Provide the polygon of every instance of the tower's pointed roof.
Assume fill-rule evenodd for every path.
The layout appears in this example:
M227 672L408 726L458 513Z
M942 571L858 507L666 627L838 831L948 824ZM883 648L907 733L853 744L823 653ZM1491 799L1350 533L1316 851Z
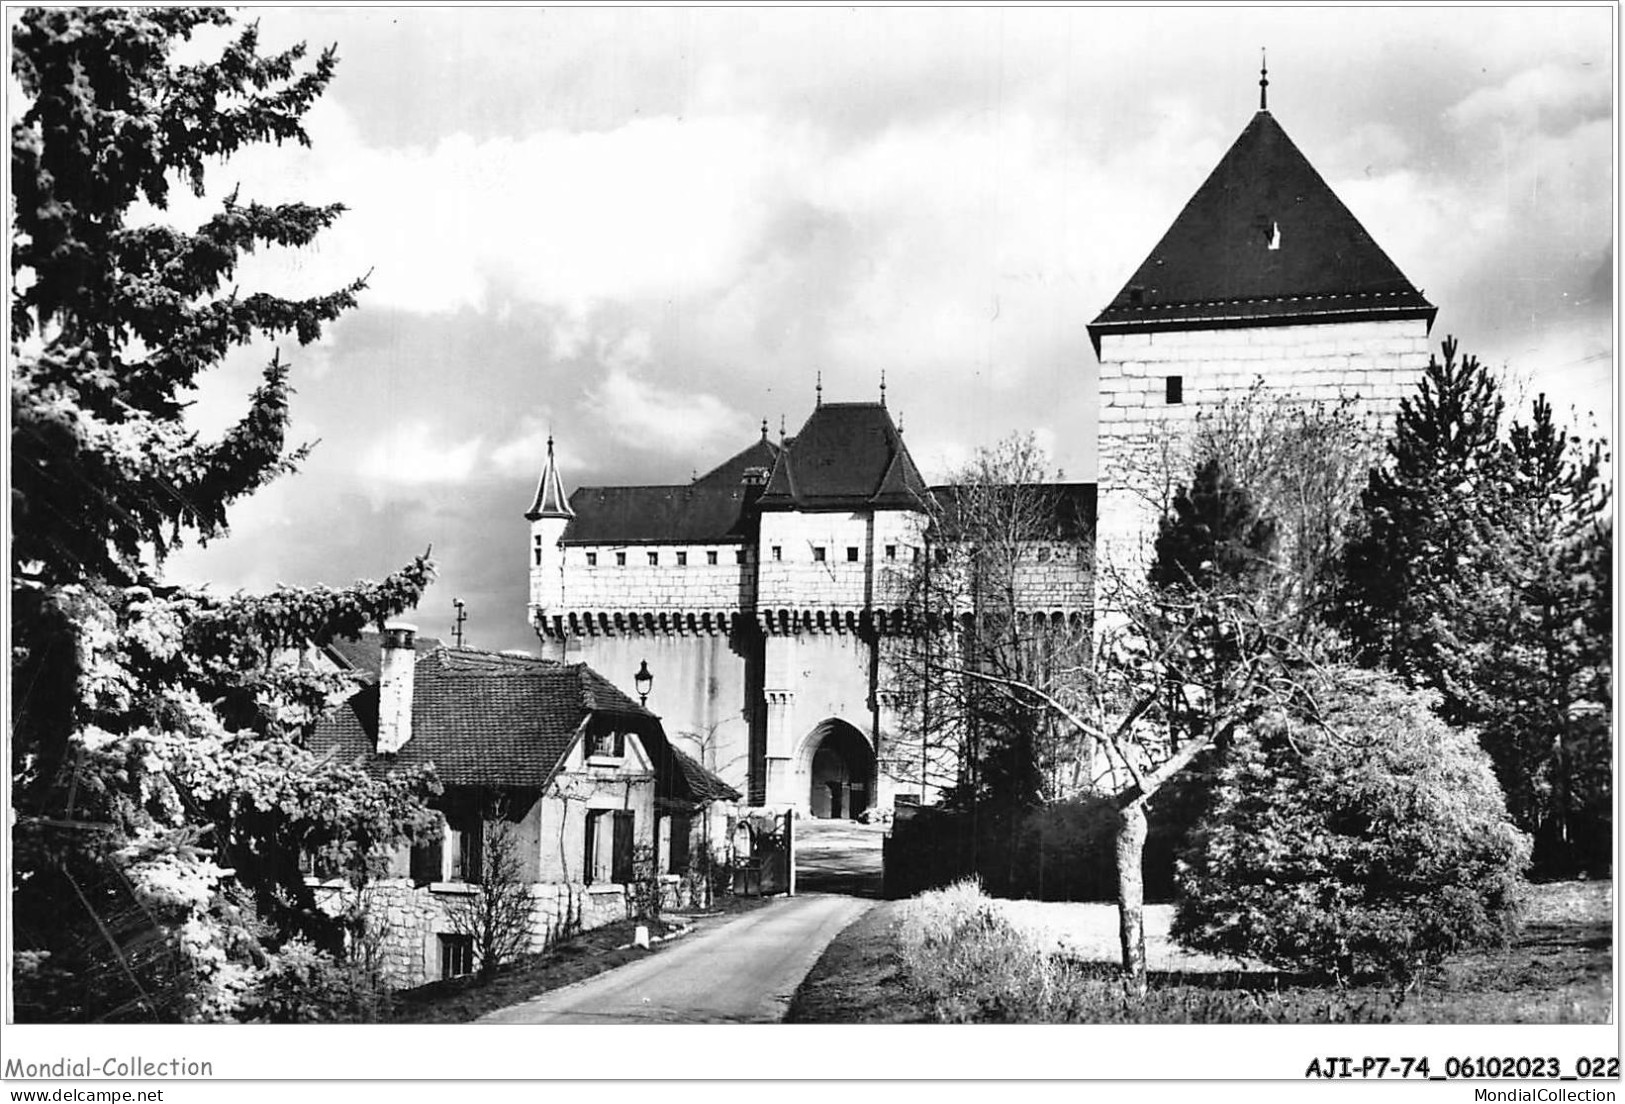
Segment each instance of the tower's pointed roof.
M547 459L538 486L533 504L525 516L528 520L535 521L545 517L552 518L574 518L574 514L564 493L562 482L557 470L554 453L554 441L550 434L547 444Z
M760 503L764 509L801 509L920 508L929 492L885 407L877 403L819 403L801 430L781 452Z
M1088 329L1098 354L1102 334L1382 318L1425 318L1430 325L1436 310L1410 282L1347 209L1267 110L1259 110L1130 280Z

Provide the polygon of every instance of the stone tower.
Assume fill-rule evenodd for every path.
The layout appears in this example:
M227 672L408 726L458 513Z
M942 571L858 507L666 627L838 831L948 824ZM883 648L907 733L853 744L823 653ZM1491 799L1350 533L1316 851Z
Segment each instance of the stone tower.
M533 503L524 516L530 522L531 542L529 573L529 607L533 612L538 609L555 608L562 604L564 563L561 543L566 529L575 516L564 493L562 481L556 466L553 439L550 434L547 444L547 456Z
M1272 116L1261 93L1260 109L1125 286L1088 328L1100 369L1097 553L1103 587L1113 574L1143 571L1155 538L1161 487L1155 473L1168 445L1178 441L1200 411L1259 387L1267 394L1307 401L1354 397L1367 415L1390 418L1427 363L1427 341L1436 310L1408 280L1340 201Z

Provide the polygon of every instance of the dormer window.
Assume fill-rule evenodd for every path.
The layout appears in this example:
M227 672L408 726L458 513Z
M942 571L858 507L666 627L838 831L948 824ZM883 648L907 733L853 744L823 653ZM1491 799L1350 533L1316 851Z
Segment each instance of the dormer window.
M604 731L588 735L588 758L593 759L619 759L624 757L625 751L624 734L617 731Z

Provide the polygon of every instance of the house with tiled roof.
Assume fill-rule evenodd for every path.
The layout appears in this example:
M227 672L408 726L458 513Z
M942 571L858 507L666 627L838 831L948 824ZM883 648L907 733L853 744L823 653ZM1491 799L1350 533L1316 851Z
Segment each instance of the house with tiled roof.
M485 843L499 823L518 859L532 907L532 950L561 934L628 918L636 881L657 880L672 903L709 892L695 860L723 839L718 814L741 795L667 742L660 720L586 664L466 649L420 648L409 626L392 625L382 633L333 644L328 652L338 666L355 671L360 689L318 724L309 742L312 749L378 772L431 769L444 790L437 803L441 824L395 858L388 878L374 891L388 898L387 958L397 983L407 985L464 972L473 965L468 934L457 930L449 911L476 892L484 876Z

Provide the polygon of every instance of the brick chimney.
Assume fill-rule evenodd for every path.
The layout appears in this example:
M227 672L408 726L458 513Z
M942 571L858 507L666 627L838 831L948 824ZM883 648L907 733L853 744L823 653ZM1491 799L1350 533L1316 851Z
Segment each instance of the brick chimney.
M385 627L382 638L379 684L379 718L377 738L377 752L382 755L395 755L411 737L414 679L416 626L393 621Z

